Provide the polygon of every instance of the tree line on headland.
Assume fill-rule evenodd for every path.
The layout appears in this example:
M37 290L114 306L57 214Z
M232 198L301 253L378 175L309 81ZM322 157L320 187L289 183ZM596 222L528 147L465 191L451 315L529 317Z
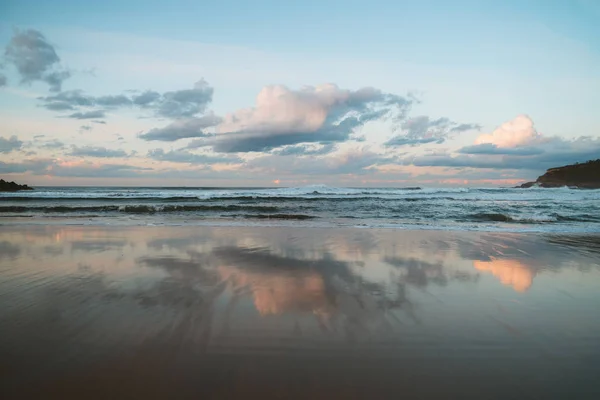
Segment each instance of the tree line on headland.
M33 190L32 188L26 185L21 185L14 182L9 182L2 179L0 179L0 192L15 192L25 190Z
M528 182L518 186L521 188L528 188L533 186L537 186L545 188L552 188L568 186L569 187L575 187L583 189L600 189L600 159L588 161L584 163L580 163L554 168L548 169L545 174L537 178L536 182Z

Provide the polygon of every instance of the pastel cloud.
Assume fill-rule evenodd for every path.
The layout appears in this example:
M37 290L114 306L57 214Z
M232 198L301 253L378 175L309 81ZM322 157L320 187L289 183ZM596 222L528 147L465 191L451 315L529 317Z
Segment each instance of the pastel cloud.
M476 140L474 145L461 148L457 150L455 155L449 154L436 154L417 156L409 156L404 159L403 163L417 166L492 169L534 170L541 171L550 168L598 158L600 151L600 138L582 137L571 140L566 140L559 137L543 137L537 131L531 118L525 115L520 115L514 119L504 123L490 134L480 135Z
M20 157L36 154L27 147L33 147L45 156L66 157L76 164L65 164L64 160L41 158L0 163L0 172L72 177L171 177L183 170L194 180L197 173L230 172L232 176L250 179L283 175L287 183L300 176L318 181L332 177L341 181L343 176L372 178L376 173L391 179L416 177L410 170L420 170L419 182L442 182L462 184L492 176L496 179L514 180L514 174L507 177L498 174L534 173L549 167L597 158L600 153L600 139L587 137L570 140L539 135L530 116L522 115L504 123L490 133L479 135L473 145L454 150L449 149L434 154L421 151L399 153L398 148L442 143L464 132L482 129L478 123L457 123L448 117L434 118L424 115L409 117L409 110L419 101L410 95L401 96L370 87L355 90L343 89L331 83L294 89L281 85L266 86L258 93L254 106L237 110L221 117L208 110L215 91L203 78L184 90L156 91L151 89L124 91L120 94L91 95L81 90L61 91L61 85L71 74L61 66L61 60L51 43L37 30L15 32L4 54L5 65L14 67L22 83L45 82L54 93L36 99L41 106L65 118L55 120L67 127L78 125L80 131L91 131L91 124L81 126L81 122L107 124L101 119L125 111L143 118L138 128L127 131L119 120L116 125L120 133L131 136L131 140L156 141L173 143L180 140L195 139L174 150L142 148L117 150L96 145L80 146L75 135L67 139L68 132L52 140L22 141L15 136L0 139L0 152L6 159L13 160L17 150ZM373 142L365 125L372 121L383 122L391 135ZM110 158L126 157L138 166L121 164L83 163L79 157ZM86 141L104 134L111 135L112 125L98 127L84 136ZM162 170L164 164L180 163L168 171ZM0 86L6 85L6 77L0 74ZM120 137L121 145L129 146L130 142ZM460 173L460 182L451 175ZM41 131L23 133L24 137ZM8 132L22 132L17 129Z
M559 137L542 137L535 128L533 120L528 115L520 115L515 118L502 124L490 134L480 135L475 141L475 145L460 148L455 153L429 154L417 156L413 155L405 157L402 161L403 164L421 167L439 167L508 170L533 170L542 171L549 168L597 158L600 153L600 139L589 137L581 137L571 140L566 140Z
M443 143L452 133L459 133L471 130L477 130L482 127L477 124L461 124L454 122L449 119L444 117L435 119L423 115L408 119L401 124L402 134L396 136L387 141L384 145L389 147L410 145L412 146L430 143Z
M531 118L526 115L520 115L512 120L506 122L497 128L490 134L481 134L475 141L475 145L486 144L492 144L502 148L512 148L533 143L542 136L537 131Z
M354 91L341 89L336 84L325 84L316 86L307 86L298 90L293 90L281 85L266 86L259 93L254 107L238 110L225 116L224 120L217 128L217 137L212 141L208 141L204 143L220 152L238 152L267 151L284 146L305 143L326 143L341 142L350 139L355 129L370 121L392 117L399 120L405 116L413 100L368 87Z
M474 260L473 262L474 268L480 271L489 272L496 276L504 285L511 286L516 292L525 292L531 287L536 271L517 260L505 259L492 259L488 261Z
M256 309L262 316L269 315L276 315L291 311L304 312L310 312L317 315L328 314L332 311L333 307L326 295L325 284L322 276L311 269L306 272L292 275L284 274L266 274L261 271L245 271L235 267L220 266L218 271L224 281L236 288L248 288L252 295Z

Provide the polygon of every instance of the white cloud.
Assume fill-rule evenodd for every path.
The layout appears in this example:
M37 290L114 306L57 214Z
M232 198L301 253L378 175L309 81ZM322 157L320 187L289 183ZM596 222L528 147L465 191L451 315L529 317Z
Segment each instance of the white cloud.
M347 101L350 91L342 90L331 83L314 87L307 87L297 91L293 91L282 85L265 86L256 97L256 107L239 110L226 116L224 123L219 128L219 132L252 131L261 130L265 131L288 132L296 131L313 132L319 129L324 123L332 107Z
M265 86L258 94L255 107L242 109L228 114L217 128L218 136L214 142L209 142L217 151L232 152L266 151L287 145L293 145L301 143L323 143L340 142L348 140L355 129L370 121L379 120L392 117L399 121L404 119L413 101L412 97L406 98L367 87L355 91L340 89L336 84L325 84L316 86L306 86L298 90L292 90L282 85Z
M501 148L510 148L530 144L540 138L541 136L537 131L531 118L526 115L520 115L512 120L504 123L490 134L481 134L475 141L475 145L486 144L493 144Z

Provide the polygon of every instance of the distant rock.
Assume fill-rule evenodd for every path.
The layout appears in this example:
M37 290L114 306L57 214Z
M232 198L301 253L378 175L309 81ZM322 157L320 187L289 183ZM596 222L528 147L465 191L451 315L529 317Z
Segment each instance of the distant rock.
M581 163L548 169L546 173L538 178L535 182L527 182L517 187L519 188L529 188L533 186L548 188L565 187L563 186L574 187L584 189L600 189L600 159Z
M515 187L517 188L530 188L537 185L537 182L527 182L518 186Z
M0 192L14 192L26 190L32 190L34 189L26 185L20 185L14 182L9 182L5 181L2 179L0 179Z

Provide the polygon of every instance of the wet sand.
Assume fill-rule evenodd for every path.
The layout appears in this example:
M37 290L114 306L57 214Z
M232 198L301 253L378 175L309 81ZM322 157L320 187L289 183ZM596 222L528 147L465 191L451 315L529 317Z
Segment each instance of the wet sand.
M268 399L509 398L572 399L600 398L600 236L554 236L455 232L265 227L166 227L0 226L0 396L10 398L137 398Z

